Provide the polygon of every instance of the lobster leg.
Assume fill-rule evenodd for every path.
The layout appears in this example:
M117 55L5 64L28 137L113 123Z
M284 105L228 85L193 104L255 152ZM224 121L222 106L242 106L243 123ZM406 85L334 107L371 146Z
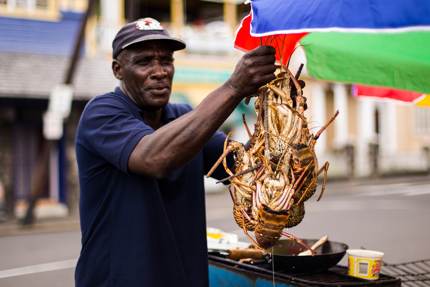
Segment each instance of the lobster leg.
M318 172L316 178L318 177L321 172L324 172L324 177L322 185L321 192L317 200L318 202L321 199L323 194L325 190L327 179L327 174L329 166L329 162L325 162L324 164Z
M259 185L257 182L257 186L256 189L253 193L252 198L252 212L251 212L254 218L257 218L258 210L258 206L260 206L260 204L259 199L257 195L259 191Z
M256 248L262 250L263 250L252 236L249 234L247 228L246 230L245 223L242 227L243 231L245 234ZM243 217L248 219L250 222L254 222L246 213L243 208L240 208Z
M278 96L282 99L283 98L288 98L288 95L281 89L274 85L270 85L270 83L267 87L270 89Z
M264 171L264 166L261 166L261 169L257 171L256 175L255 176L254 182L260 179L261 177L262 175L263 177Z
M228 189L232 200L234 205L237 205L236 195L234 193L234 187L230 185Z
M329 165L329 164L330 163L326 162L317 173L315 177L313 178L311 182L303 193L299 201L298 200L298 204L301 204L306 195L311 189L317 180L319 175L323 172L324 172L324 177L320 195L319 196L317 199L318 202L322 197L323 193L324 193L327 180L327 173Z
M217 183L221 183L234 178L240 176L244 175L248 173L256 170L260 168L262 166L259 164L257 164L257 166L244 170L238 173L227 177L216 182Z
M233 149L233 148L229 146L227 147L228 140L230 136L230 133L226 138L224 144L224 150L223 154L222 154L211 168L209 171L206 176L209 177L216 169L227 156ZM232 173L229 175L233 175Z
M287 187L282 194L278 200L274 202L272 209L277 211L285 209L285 203L289 197L289 196L291 192L291 187Z
M256 248L260 250L264 250L264 249L260 247L256 240L251 236L245 228L243 228L243 230L245 234L255 247Z
M313 188L314 183L317 181L317 177L313 178L312 180L306 188L303 193L297 204L301 204L309 191Z
M263 120L264 132L265 150L264 155L267 159L268 158L270 157L269 148L269 116L268 112L269 112L268 106L269 96L267 93L264 97L263 102L263 108L264 116Z
M242 207L241 209L240 207L243 217L244 215L244 219L245 217L249 222L254 223L255 223L255 221L249 217L249 216Z
M242 114L242 117L243 123L249 137L250 140L252 137L252 135L246 121L245 114Z
M309 167L310 169L311 164L309 164L303 171L302 173L296 182L293 187L293 191L287 201L285 206L288 208L290 207L290 202L293 196L295 191L300 190L304 182L303 179L306 174L307 174ZM301 204L302 200L303 199L305 194L308 192L309 188L307 188L303 193L303 194L298 203L296 204Z
M266 204L268 200L266 200L264 195L265 195L262 190L262 186L258 183L257 184L256 195L258 198L258 208L260 208L261 204Z
M311 252L312 255L315 255L315 251L308 246L304 241L296 237L291 234L284 232L281 233L281 234L286 237L291 239L295 241Z

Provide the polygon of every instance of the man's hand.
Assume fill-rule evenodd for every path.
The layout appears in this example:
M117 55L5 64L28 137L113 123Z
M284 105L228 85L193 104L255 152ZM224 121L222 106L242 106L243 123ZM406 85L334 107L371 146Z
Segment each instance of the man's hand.
M230 87L234 89L237 95L242 98L245 97L250 96L257 92L258 88L274 79L275 79L274 71L276 70L275 61L275 49L270 46L260 46L244 55L237 64L233 73L227 83Z

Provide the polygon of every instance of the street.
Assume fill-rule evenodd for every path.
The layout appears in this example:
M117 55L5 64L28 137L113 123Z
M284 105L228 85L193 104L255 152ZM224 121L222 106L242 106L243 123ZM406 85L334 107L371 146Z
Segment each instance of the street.
M428 245L430 237L430 176L421 177L393 178L382 179L329 182L325 194L320 202L316 202L316 195L306 202L306 216L300 225L287 231L301 238L319 238L327 233L330 240L347 243L350 248L365 248L385 252L384 261L394 263L430 258L430 249ZM80 251L80 234L78 230L64 232L38 233L36 231L29 234L0 237L0 287L29 286L35 287L44 286L74 286L73 276L75 263ZM234 222L231 211L231 200L227 191L207 194L207 226L219 228L226 232L235 232L245 239L243 233Z

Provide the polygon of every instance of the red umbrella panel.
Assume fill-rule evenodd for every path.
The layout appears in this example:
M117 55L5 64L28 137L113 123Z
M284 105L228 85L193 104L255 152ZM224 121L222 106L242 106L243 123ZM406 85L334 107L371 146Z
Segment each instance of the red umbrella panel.
M287 64L299 40L308 33L284 34L267 36L257 37L251 36L250 30L251 28L250 24L252 19L251 13L242 20L237 32L236 38L234 43L235 47L241 50L248 51L252 50L262 45L266 45L274 47L276 51L276 59L285 66Z
M356 96L366 96L380 98L386 98L408 103L413 103L417 105L422 107L426 106L430 106L430 95L426 95L424 94L411 91L401 90L383 87L368 86L360 85L353 85L353 94Z

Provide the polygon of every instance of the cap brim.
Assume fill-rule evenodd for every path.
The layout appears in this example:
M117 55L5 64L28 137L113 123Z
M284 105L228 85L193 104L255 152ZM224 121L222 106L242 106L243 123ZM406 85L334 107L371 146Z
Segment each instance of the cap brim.
M186 43L178 39L173 38L169 36L160 34L153 34L151 35L146 35L136 39L131 42L126 44L121 47L121 49L124 49L132 45L139 43L150 41L162 41L168 43L169 47L171 47L173 51L181 50L186 48Z

